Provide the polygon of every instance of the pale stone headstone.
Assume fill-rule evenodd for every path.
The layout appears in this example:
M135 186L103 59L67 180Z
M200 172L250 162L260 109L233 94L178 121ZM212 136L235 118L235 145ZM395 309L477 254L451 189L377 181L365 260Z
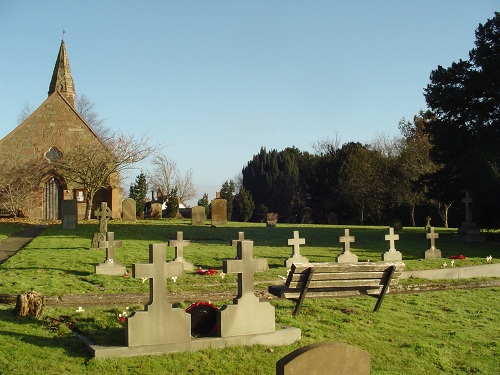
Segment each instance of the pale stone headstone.
M278 220L278 214L276 213L267 213L266 226L267 227L276 227Z
M303 374L312 375L319 374L352 375L370 375L370 354L366 351L356 347L343 343L317 343L300 348L290 353L279 360L276 364L276 375L290 375Z
M389 234L385 236L385 240L390 242L389 250L383 254L382 259L384 261L400 261L402 260L402 256L401 252L397 251L395 247L395 241L399 239L399 235L394 233L394 228L390 227L392 228L389 228Z
M355 238L354 236L350 236L349 231L349 229L345 229L345 232L344 236L340 236L339 238L339 242L344 244L344 249L343 253L342 253L336 257L336 262L341 263L357 263L358 261L358 256L350 252L350 244L351 242L355 242Z
M162 204L160 203L152 203L151 206L151 218L154 219L161 219L162 217Z
M434 227L430 227L428 233L426 233L426 238L430 240L430 245L429 249L425 251L424 256L425 259L430 259L441 258L441 252L440 250L436 248L435 239L439 238L439 234L434 231Z
M123 200L122 205L122 220L128 222L135 222L136 220L136 201L132 198L127 198Z
M127 271L125 265L117 262L115 256L115 249L122 247L122 241L114 241L114 232L106 232L106 241L99 241L99 248L106 248L106 260L98 265L95 266L95 274L116 275L124 275Z
M101 207L94 212L94 216L99 219L99 232L94 234L91 245L92 248L99 248L99 241L104 241L106 238L108 220L112 217L112 210L108 207L106 202L101 202Z
M294 230L293 235L293 239L288 239L288 245L293 247L292 248L292 253L291 257L287 259L284 263L287 268L291 267L293 263L308 263L308 259L307 258L302 256L300 252L300 245L304 245L305 243L305 239L303 238L299 238L299 232Z
M205 225L206 217L206 212L205 207L201 206L193 206L191 210L191 225L197 226L201 226Z
M183 232L178 230L176 240L168 240L169 247L175 247L175 257L171 263L179 263L183 265L183 270L190 271L194 270L193 264L189 262L184 259L184 253L183 255L184 247L190 246L190 240L183 240Z
M312 210L310 207L306 207L302 209L302 223L305 224L309 224L313 223L312 216Z
M77 200L62 200L61 205L61 211L62 225L63 229L75 229L77 225L77 219L78 215L77 210Z
M218 311L218 334L222 337L226 337L255 334L270 333L275 331L275 308L268 302L260 302L258 297L254 295L254 272L267 271L268 267L267 259L253 259L253 241L244 240L237 242L237 260L223 260L223 272L228 273L238 273L238 295L233 301L234 305L226 305Z
M168 295L166 287L166 278L182 276L183 270L182 263L166 262L166 244L149 244L149 264L132 264L132 277L137 278L149 278L150 284L150 299L144 311L136 311L127 318L127 342L129 347L156 345L160 344L189 342L191 338L191 315L180 308L173 308L168 301Z
M216 227L221 226L227 225L227 203L226 199L221 199L217 198L211 201L211 225Z

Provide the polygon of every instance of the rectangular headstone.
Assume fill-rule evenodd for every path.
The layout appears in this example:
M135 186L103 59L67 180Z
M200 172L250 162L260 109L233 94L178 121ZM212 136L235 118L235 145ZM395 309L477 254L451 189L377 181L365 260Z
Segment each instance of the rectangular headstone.
M136 201L131 198L127 198L123 200L122 205L122 220L128 222L132 222L136 221Z
M161 219L162 217L162 204L158 203L152 203L151 206L151 218L154 219Z
M227 201L224 199L214 199L211 203L211 220L212 226L220 226L227 225Z
M205 225L206 215L205 207L201 206L196 206L191 208L191 224L196 226Z
M63 229L75 229L77 224L77 200L62 200L61 205L61 211L62 225Z

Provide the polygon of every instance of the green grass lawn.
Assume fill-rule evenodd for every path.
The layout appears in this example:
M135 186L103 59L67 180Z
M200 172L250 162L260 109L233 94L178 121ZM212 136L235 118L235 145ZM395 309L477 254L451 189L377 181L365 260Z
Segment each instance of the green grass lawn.
M134 358L99 360L90 358L66 325L70 323L102 345L125 345L124 329L115 316L126 307L115 308L87 307L83 313L76 313L74 308L47 308L41 320L15 317L13 305L0 307L0 373L31 373L34 369L43 374L75 373L131 374L234 374L246 371L256 374L273 374L276 361L292 350L313 343L328 341L344 342L361 347L371 354L372 374L496 374L500 366L499 329L500 313L500 287L403 295L387 295L379 313L372 313L375 300L371 298L355 298L328 300L307 300L299 316L292 317L293 304L288 301L273 300L277 323L293 325L302 329L302 340L296 344L273 348L258 346ZM287 273L282 262L292 254L287 242L296 229L306 241L300 252L311 261L333 261L342 250L338 238L345 230L342 226L281 224L276 228L266 228L261 224L231 223L224 228L192 227L185 221L161 221L127 224L113 220L107 230L115 232L115 239L123 241L123 248L117 249L115 259L131 268L132 263L148 263L148 245L175 239L177 231L184 231L184 239L191 240L191 245L185 248L184 257L198 267L221 270L223 259L235 258L236 250L228 244L241 231L245 232L245 238L254 240L254 256L268 258L270 271L255 274L258 289L267 289L267 285ZM16 294L36 290L46 295L97 293L146 293L148 284L130 277L95 275L92 267L105 259L105 250L89 250L92 235L97 229L97 222L79 225L76 230L64 230L59 226L50 226L21 251L0 266L0 293ZM456 266L484 264L486 256L492 254L495 262L500 256L500 243L493 241L477 244L456 243L452 237L456 230L436 228L440 236L436 243L445 257L464 254L468 259L455 262ZM396 244L408 269L440 268L446 259L421 260L422 253L429 247L423 228L404 228ZM362 260L377 261L388 248L388 242L384 240L387 227L353 227L349 228L356 241L350 248ZM236 291L236 275L202 276L187 272L175 282L167 282L171 291ZM0 233L12 234L10 224L0 223ZM174 248L167 248L167 260L174 257ZM193 301L184 301L179 307L187 307ZM488 233L489 238L497 233Z

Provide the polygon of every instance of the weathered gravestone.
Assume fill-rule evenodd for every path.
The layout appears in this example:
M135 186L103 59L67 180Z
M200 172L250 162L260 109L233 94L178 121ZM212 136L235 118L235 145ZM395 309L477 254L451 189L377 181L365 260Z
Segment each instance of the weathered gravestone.
M276 375L296 375L300 374L315 375L331 374L340 375L370 375L370 354L366 351L356 347L343 343L317 343L300 348L290 353L279 360L276 364Z
M205 207L201 206L193 206L191 210L191 225L196 226L201 226L205 225L206 218L206 214Z
M227 203L226 199L217 198L211 201L211 225L215 227L227 225Z
M341 263L357 263L358 261L358 256L350 252L350 244L351 242L355 242L355 237L349 235L349 229L345 229L345 233L344 236L340 236L339 238L339 242L344 244L344 249L343 253L342 253L336 257L336 262Z
M124 275L127 271L125 265L117 262L115 256L115 249L122 247L122 241L114 241L114 232L106 232L106 241L99 241L99 248L106 248L106 260L102 263L96 265L94 269L96 274L115 275Z
M266 223L266 227L276 227L278 220L278 214L276 213L267 213Z
M96 216L99 220L99 233L94 233L91 245L92 248L99 248L99 241L105 241L106 237L108 219L112 217L112 210L108 207L106 202L101 202L101 207L94 212L94 216Z
M136 201L132 198L127 198L122 201L122 220L126 222L135 222L136 220Z
M151 206L151 218L156 220L157 219L161 219L162 217L162 204L160 203L152 203Z
M308 259L307 258L302 256L300 252L300 245L304 245L305 243L305 239L303 238L299 238L299 232L294 230L293 235L293 239L288 239L288 245L293 247L292 248L292 252L291 257L287 259L284 263L287 268L291 268L292 264L295 263L308 263Z
M310 207L306 207L302 209L302 223L305 224L309 224L313 223L312 216L313 211L312 210Z
M171 247L175 247L175 257L171 263L178 263L182 265L184 271L190 271L194 270L193 264L189 262L184 259L184 253L183 255L184 247L190 246L190 240L183 240L183 232L178 230L176 240L169 240L168 244L170 248Z
M383 262L384 261L400 261L402 260L402 256L401 252L397 251L395 247L395 241L400 239L398 234L394 234L394 228L390 227L392 228L389 228L389 234L385 236L385 240L390 242L388 243L390 243L389 251L385 252L382 257Z
M430 259L441 258L441 251L435 247L435 241L438 237L439 239L439 234L434 231L434 227L430 227L428 233L426 233L426 238L430 240L430 248L425 251L424 256L425 259Z
M77 200L62 200L61 205L61 211L62 225L63 229L75 229L77 225L77 219L78 215L77 210Z
M458 229L458 234L453 238L464 242L484 242L485 237L480 234L480 229L476 227L476 223L473 222L472 217L472 210L471 205L473 201L469 194L468 190L465 197L461 200L465 205L465 220Z

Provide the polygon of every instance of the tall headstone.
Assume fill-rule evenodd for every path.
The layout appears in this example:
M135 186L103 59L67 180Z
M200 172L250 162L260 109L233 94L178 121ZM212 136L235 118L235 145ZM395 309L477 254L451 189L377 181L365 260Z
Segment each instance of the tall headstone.
M351 243L355 242L355 238L354 236L350 236L349 231L349 229L345 229L344 236L340 236L339 238L339 242L344 244L344 249L343 253L342 253L336 257L336 262L341 263L357 263L358 261L358 256L350 252L350 243Z
M190 246L190 240L183 240L183 232L178 230L176 240L168 240L169 247L175 247L175 257L171 263L178 263L183 266L183 270L190 271L194 270L193 264L185 260L184 255L184 247Z
M201 226L205 225L206 217L206 212L205 207L201 206L193 206L191 210L191 225L196 226Z
M152 203L151 206L151 218L156 220L157 219L161 219L162 217L162 204L160 203Z
M227 203L226 199L217 198L211 201L211 225L215 227L219 226L223 226L227 225Z
M189 342L191 338L191 316L180 308L175 308L168 302L166 286L166 278L182 276L182 263L166 262L166 244L149 244L149 264L133 264L132 269L132 277L137 278L149 278L150 284L150 299L144 311L134 311L127 320L127 342L129 347L156 345L160 344Z
M308 263L308 259L307 258L302 256L300 252L300 245L304 245L305 243L305 239L303 238L299 238L299 232L294 230L293 235L293 239L288 239L288 245L293 247L292 248L292 252L291 257L287 259L284 263L287 268L291 267L293 263Z
M278 220L278 214L276 213L267 213L266 223L266 227L276 227Z
M264 271L268 270L268 266L267 259L253 259L253 241L244 240L237 242L237 258L234 260L223 260L223 271L226 273L238 273L238 295L233 301L234 305L226 305L218 311L218 319L217 323L218 334L222 337L226 337L255 334L270 333L275 331L275 308L268 302L260 302L258 297L254 295L254 272Z
M122 247L122 241L115 241L114 236L114 232L106 232L106 241L99 241L99 248L106 248L106 260L98 265L95 266L95 274L116 275L124 275L127 271L125 265L117 262L115 255L115 249Z
M473 201L471 197L470 198L469 193L467 190L465 197L461 200L465 205L465 220L458 229L458 234L454 238L461 241L466 242L484 242L485 237L480 234L480 229L476 227L476 223L473 222L472 217L472 210L471 205Z
M123 200L122 205L122 220L126 222L135 222L136 220L136 201L132 198L127 198Z
M394 233L394 228L390 227L392 228L389 228L389 234L385 236L385 241L389 241L390 247L389 245L389 250L383 254L382 259L384 261L400 261L402 260L402 256L401 252L397 251L395 245L395 241L399 239L399 235Z
M77 225L77 219L78 215L77 210L77 200L63 200L61 203L61 211L62 225L63 229L75 229Z
M91 245L92 248L99 248L99 241L104 241L106 238L108 220L112 217L112 210L108 207L106 202L101 202L100 208L94 212L94 216L99 219L99 232L94 234Z
M426 238L430 240L430 248L425 251L424 256L425 259L430 259L441 258L441 252L436 246L435 239L439 238L439 234L434 231L434 227L430 227L428 231L428 233L426 233Z

